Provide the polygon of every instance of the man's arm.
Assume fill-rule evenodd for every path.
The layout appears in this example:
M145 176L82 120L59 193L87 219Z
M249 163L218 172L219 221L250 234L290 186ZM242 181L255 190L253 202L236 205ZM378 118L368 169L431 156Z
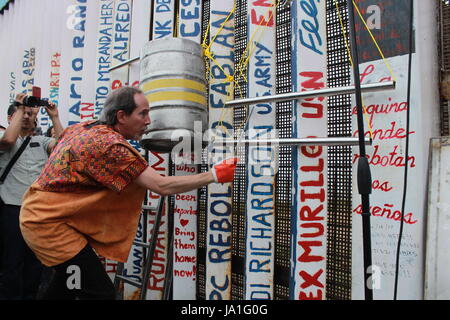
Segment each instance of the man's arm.
M165 196L189 191L200 188L215 181L211 172L207 172L194 175L184 176L162 176L151 167L147 167L139 177L134 181L139 185L160 195Z
M24 105L18 105L17 109L13 115L9 124L0 140L0 150L3 151L8 150L14 146L20 133L21 129L24 112ZM17 102L22 103L25 96L24 94L19 94L15 97Z
M46 110L48 114L51 119L55 132L56 138L59 138L63 131L64 131L64 127L63 127L59 118L59 113L57 108L55 104L53 103L49 103L50 105L49 107L45 107Z
M47 148L47 153L50 155L57 143L57 140L60 136L64 130L64 127L63 127L59 118L59 113L57 108L55 104L54 103L50 103L49 102L50 106L45 108L51 120L55 131L56 139L49 143L49 144Z
M234 174L238 158L232 158L222 162L211 169L211 171L194 175L182 176L162 176L156 172L153 168L147 167L139 177L134 181L140 186L164 196L186 192L200 188L213 182L221 183L232 182L234 178Z
M56 147L57 143L57 140L54 138L52 138L51 142L48 144L47 149L47 151L46 149L48 155L50 155L55 147Z

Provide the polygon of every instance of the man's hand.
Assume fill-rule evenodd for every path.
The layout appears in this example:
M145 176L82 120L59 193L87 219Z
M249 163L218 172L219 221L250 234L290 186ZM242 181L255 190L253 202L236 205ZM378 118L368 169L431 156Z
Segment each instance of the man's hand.
M15 100L17 103L18 104L21 106L23 106L23 101L27 95L23 93L18 93L16 96Z
M223 183L232 182L234 179L234 175L236 167L236 165L239 159L237 158L230 158L216 165L211 169L215 182L219 183Z
M23 101L27 95L23 93L18 93L16 96L15 100L16 110L12 115L13 116L8 116L8 121L10 124L11 126L11 123L14 118L19 119L17 123L20 123L22 120L23 115L25 108L24 104L23 106Z
M49 102L49 106L48 107L46 106L44 107L50 117L50 118L54 118L58 117L58 110L55 103Z
M64 127L63 127L59 118L59 113L56 104L49 102L49 106L44 107L48 114L51 119L54 129L54 133L56 138L59 139L64 130Z
M2 151L6 150L10 150L15 144L20 133L23 119L25 110L23 103L23 101L27 94L20 93L16 95L15 101L15 105L17 105L16 110L13 114L8 116L8 122L9 124L0 140L0 150Z
M31 112L34 118L36 119L37 116L39 112L40 108L41 107L32 107L31 110Z

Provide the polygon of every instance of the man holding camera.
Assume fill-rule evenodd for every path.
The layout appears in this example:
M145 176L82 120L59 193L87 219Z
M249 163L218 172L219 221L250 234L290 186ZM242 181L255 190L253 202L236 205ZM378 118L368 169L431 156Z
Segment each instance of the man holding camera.
M19 227L19 216L23 195L28 188L39 175L49 155L57 143L55 139L42 136L38 136L34 134L39 107L32 107L24 105L30 99L24 94L17 94L15 103L8 108L8 121L9 125L4 132L0 132L0 234L2 247L0 251L2 255L0 261L0 299L15 300L34 299L39 286L42 266L33 253L25 243ZM63 131L56 106L52 103L46 103L45 108L53 123L57 136Z

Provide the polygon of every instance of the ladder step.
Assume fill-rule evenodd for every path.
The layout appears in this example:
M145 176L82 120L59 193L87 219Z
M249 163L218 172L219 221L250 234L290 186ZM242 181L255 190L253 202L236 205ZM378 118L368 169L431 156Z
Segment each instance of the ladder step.
M355 146L359 145L359 139L351 137L325 137L323 138L295 138L273 139L262 139L240 140L229 139L219 140L215 140L213 143L216 145L238 145L236 146L242 145L259 146L263 145L296 146L300 146L307 145L316 146L320 145L325 146ZM371 138L365 138L364 145L371 145L372 143Z
M272 102L279 102L289 100L304 99L316 97L321 97L337 95L348 94L352 94L356 92L355 86L346 86L342 87L325 88L321 89L298 92L287 93L279 94L268 96L264 96L249 98L235 100L226 102L224 106L236 106ZM389 82L384 82L368 84L361 85L362 92L371 92L388 90L392 90L396 88L396 81L391 81Z
M157 210L157 208L152 206L146 205L142 205L142 209L144 210L155 211Z
M155 227L152 233L152 242L150 243L143 242L138 239L134 238L133 245L135 246L147 248L149 250L144 250L144 259L145 261L142 272L142 281L140 282L131 279L124 274L124 263L118 263L115 277L114 282L114 286L116 290L118 299L123 299L123 286L120 284L126 283L140 289L139 300L145 300L147 291L147 285L150 273L152 266L154 249L156 245L156 241L155 236L158 232L163 209L165 201L165 197L162 197L157 209L153 207L147 205L143 205L142 208L144 210L154 210L156 214ZM142 213L146 215L146 212Z
M138 288L140 288L142 287L142 283L135 281L121 275L116 275L116 279L117 278L123 281L124 282L125 282Z
M143 247L148 248L150 247L150 244L142 242L136 241L134 241L133 244L139 247Z

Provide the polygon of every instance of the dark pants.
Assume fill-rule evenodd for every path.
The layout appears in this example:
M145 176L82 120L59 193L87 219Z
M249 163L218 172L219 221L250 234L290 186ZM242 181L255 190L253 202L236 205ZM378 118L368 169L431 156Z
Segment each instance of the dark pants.
M41 274L43 267L32 251L27 245L24 240L19 227L19 222L20 206L8 205L2 205L0 211L0 233L2 248L1 250L2 256L0 260L1 270L0 283L0 299L11 300L28 300L35 299L40 283Z
M114 286L106 272L98 257L88 244L84 249L79 252L75 257L61 264L54 267L55 272L47 290L42 299L51 300L114 300L116 295Z

